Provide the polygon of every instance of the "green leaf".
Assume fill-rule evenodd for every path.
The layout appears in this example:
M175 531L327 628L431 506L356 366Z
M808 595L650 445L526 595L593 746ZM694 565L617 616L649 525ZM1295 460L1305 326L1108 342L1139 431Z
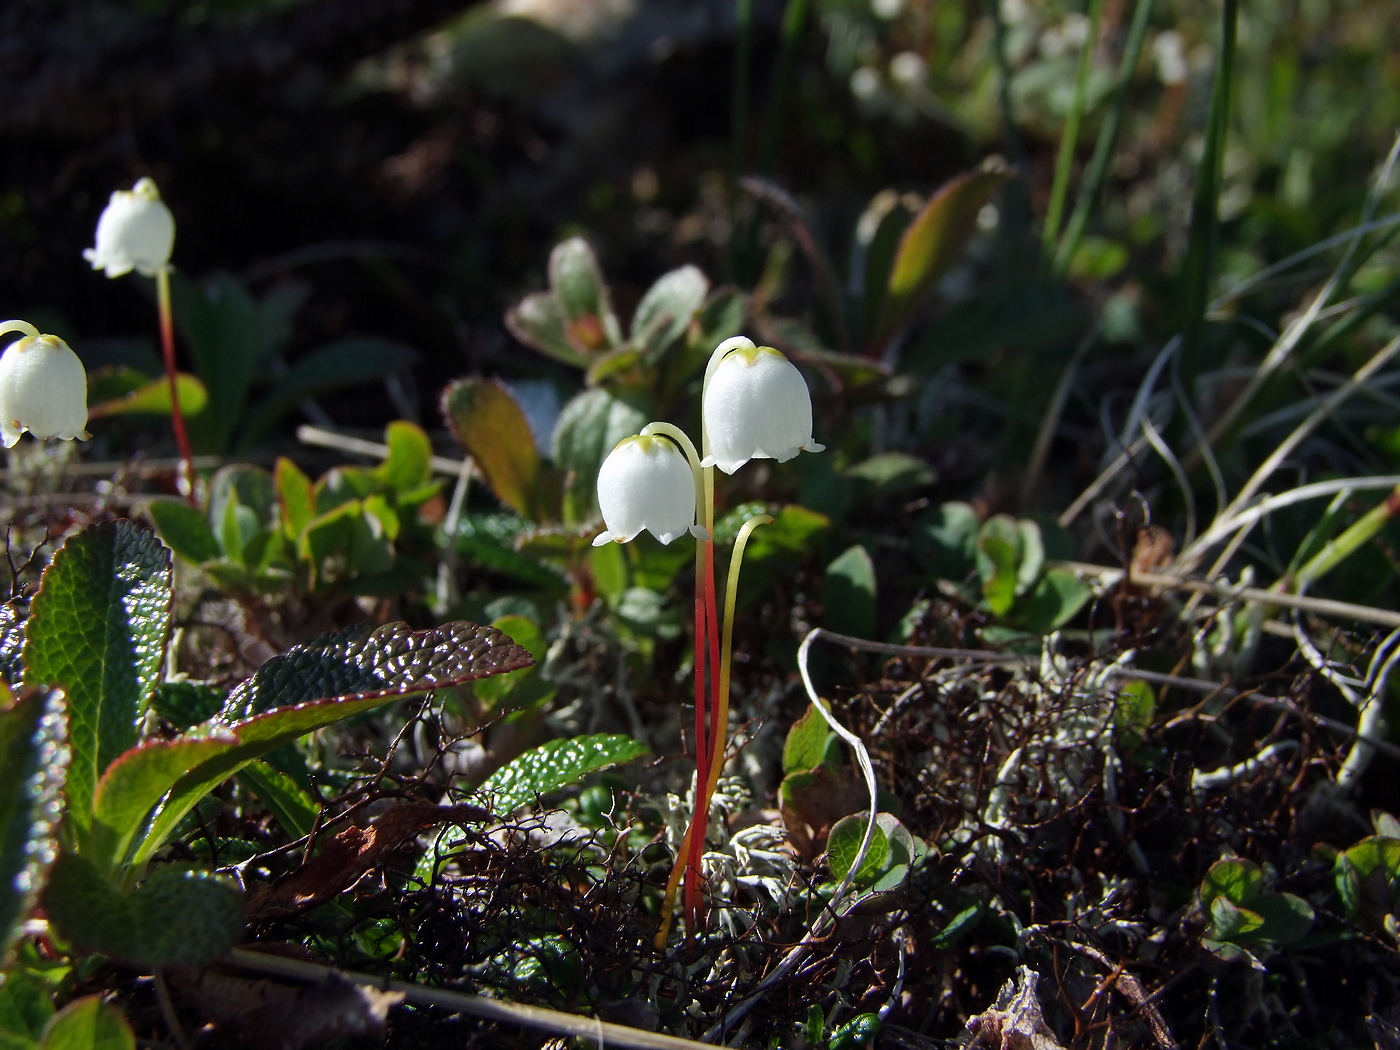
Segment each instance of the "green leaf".
M207 387L219 395L207 405L194 434L206 436L206 443L216 451L225 449L246 405L250 387L269 347L261 332L259 305L238 280L226 274L216 275L201 284L189 280L177 273L170 275L174 319L195 362L195 370Z
M827 753L828 738L835 735L831 732L826 719L810 704L808 710L793 724L785 740L782 758L782 769L784 774L814 769L823 764Z
M222 550L203 513L183 499L160 499L149 504L147 511L161 539L179 556L189 562L196 565L219 558Z
M900 452L888 452L873 456L845 470L846 476L866 485L865 491L870 498L880 498L903 493L930 485L935 481L935 474L931 467L921 458Z
M861 331L867 338L875 335L874 327L884 307L890 275L901 238L913 219L919 198L909 195L901 195L893 189L885 189L876 194L871 200L857 222L852 250L852 268L854 273L863 274L862 290Z
M960 911L932 940L933 947L937 949L948 949L976 926L985 910L985 904L972 904Z
M1017 618L1027 629L1039 634L1046 634L1061 627L1074 617L1092 596L1092 589L1075 573L1058 567L1050 569L1039 579L1031 593L1017 603Z
M938 578L959 581L963 580L975 568L978 536L982 521L970 503L950 502L940 505L916 520L910 535L911 552L917 562L926 570Z
M89 418L126 414L171 415L172 402L168 378L164 376L151 380L131 370L122 370L132 374L122 377L124 381L139 379L138 383L109 398L99 400L90 390ZM187 418L197 415L203 411L208 401L208 394L203 384L193 375L178 372L176 381L177 395L182 413Z
M136 851L133 864L142 864L155 852L194 805L218 785L273 749L312 731L372 709L402 695L420 693L528 666L533 661L528 652L494 629L462 622L416 633L400 622L373 628L361 624L297 647L269 661L231 693L224 713L225 733L232 741L177 780Z
M0 684L0 785L0 970L6 965L15 933L28 914L57 850L57 829L62 817L61 790L69 755L65 737L66 723L62 692L32 689L11 703L8 688Z
M44 975L21 965L7 971L0 971L0 1050L34 1050L45 1026L55 1013L53 995Z
M528 294L508 311L505 317L506 328L521 342L556 360L575 367L587 367L589 355L573 344L568 336L568 319L558 298L550 292Z
M669 272L658 279L644 295L634 314L631 333L632 342L646 350L649 360L655 361L687 330L691 321L704 304L709 290L709 280L698 268L688 265Z
M833 877L838 880L845 878L855 861L867 829L868 817L863 814L853 814L842 818L833 825L828 836L828 861ZM857 884L865 884L874 880L887 868L890 862L890 846L885 832L877 823L868 851L855 879Z
M23 664L22 660L25 630L25 622L21 617L15 600L0 604L0 679L10 685L17 685L23 677Z
M1113 723L1116 729L1135 733L1140 736L1146 733L1154 718L1156 701L1155 692L1149 682L1139 679L1119 680L1118 694L1113 713Z
M651 419L650 405L636 397L625 399L605 389L597 388L584 391L569 401L561 413L553 437L553 458L557 466L570 472L565 497L565 521L578 524L597 515L596 486L598 471L604 458L624 438L637 434Z
M884 338L892 335L907 322L923 296L947 271L965 247L975 230L978 213L992 195L1010 176L1004 171L974 171L958 176L939 189L904 231L892 264L878 330Z
M490 488L497 498L527 518L539 520L536 493L542 465L527 419L519 404L504 384L497 380L470 378L452 383L442 396L442 411L455 436L480 467Z
M79 851L100 870L115 880L138 832L157 803L181 777L197 766L226 751L238 741L231 735L169 740L150 740L118 757L101 776L94 797L91 829L80 840Z
M1016 519L1016 527L1020 534L1020 554L1017 565L1015 593L1019 596L1030 590L1040 578L1045 563L1045 550L1039 525L1031 519Z
M232 464L217 471L210 483L208 513L210 526L215 530L222 530L229 515L229 504L235 504L251 511L251 527L239 526L238 535L265 529L270 530L279 528L280 518L277 501L277 491L272 474L262 468L245 464ZM241 547L237 550L225 547L223 552L231 557L241 553Z
M134 1050L136 1045L134 1036L124 1017L116 1007L103 1002L98 995L77 999L55 1015L45 1028L39 1050Z
M27 624L24 657L26 683L61 686L67 695L71 760L65 787L69 815L81 831L90 821L93 794L99 777L115 758L133 746L159 675L169 630L171 591L171 554L150 531L125 519L93 525L66 540L44 572Z
M537 624L523 615L509 614L494 620L491 626L510 636L517 644L528 650L536 662L534 666L480 680L474 685L474 691L479 700L500 711L505 701L525 680L537 673L539 661L543 660L548 648L547 639Z
M1010 610L1015 599L1022 551L1023 536L1015 521L1007 515L997 515L984 522L979 532L976 559L984 600L988 608L994 615L1003 616Z
M402 622L378 626L363 623L297 646L270 660L231 693L223 717L227 724L277 708L342 697L403 695L422 692L527 667L534 662L529 652L498 630L466 622L450 622L432 630L414 631Z
M152 697L152 706L158 715L179 730L183 731L210 719L222 709L227 695L217 688L200 682L185 680L173 680L160 683Z
M585 351L592 352L621 342L620 330L609 303L607 287L592 249L582 238L574 237L560 243L553 249L549 262L549 273L551 286L561 305L568 324L568 335L571 343Z
M494 773L478 789L475 795L488 801L493 811L503 818L542 796L574 784L590 773L635 759L648 753L644 745L628 736L615 734L598 734L552 741L528 751Z
M173 866L160 867L142 885L127 893L112 886L91 861L77 854L64 853L55 864L43 901L50 921L61 936L79 950L112 955L146 968L204 964L222 954L240 937L243 927L243 896L231 881L204 871L181 870Z
M308 354L296 362L258 401L258 408L249 417L239 434L239 447L246 449L268 434L282 418L304 400L351 386L379 381L392 374L410 369L417 362L418 354L409 347L388 340L365 336L352 336L340 339Z
M1206 935L1212 940L1223 941L1236 940L1257 930L1264 925L1264 917L1252 910L1238 906L1227 897L1222 895L1212 899L1209 908L1210 921Z
M239 777L251 788L280 824L295 839L310 834L320 808L319 804L289 776L263 761L253 761L240 771Z
M1200 899L1203 909L1209 909L1216 899L1223 896L1236 905L1246 905L1263 891L1263 872L1256 863L1240 858L1225 858L1214 863L1208 871L1200 891Z
M405 420L398 420L388 423L385 432L385 443L388 449L386 457L374 473L396 493L407 493L426 484L431 480L433 448L430 438L420 426Z
M311 480L293 461L286 457L278 457L274 469L274 486L277 494L280 519L283 532L289 541L296 542L315 515L314 489Z
M1250 903L1250 908L1264 919L1263 925L1253 934L1260 939L1276 944L1286 944L1302 939L1310 930L1314 920L1314 910L1306 901L1296 895L1284 893L1273 893L1260 896Z
M465 514L459 523L456 542L459 554L485 569L514 578L532 586L555 591L568 587L568 579L561 569L518 551L516 543L527 534L528 523L513 514Z
M825 611L824 624L829 630L861 638L873 637L876 625L876 577L872 558L862 545L856 545L849 548L827 566L822 592Z
M474 796L487 802L498 816L505 818L537 798L576 783L590 773L644 756L648 751L642 743L624 735L599 734L552 741L528 751L497 771L480 786ZM445 831L434 848L421 858L415 869L415 878L429 886L435 879L443 857L465 840L465 832L453 826Z

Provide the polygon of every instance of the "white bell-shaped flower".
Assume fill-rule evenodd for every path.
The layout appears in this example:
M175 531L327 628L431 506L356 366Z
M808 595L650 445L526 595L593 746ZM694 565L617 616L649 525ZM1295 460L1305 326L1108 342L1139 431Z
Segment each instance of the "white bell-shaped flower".
M144 276L152 277L169 264L175 235L175 222L172 214L161 198L156 184L149 178L141 178L131 191L115 191L99 219L94 247L82 253L95 269L103 269L109 278L119 277L134 269Z
M752 458L770 458L782 463L795 457L800 451L821 452L826 446L813 442L811 397L800 371L781 353L772 347L757 347L748 339L733 340L736 346L721 358L705 385L702 408L703 420L709 442L709 454L702 463L732 474Z
M600 468L597 483L598 502L607 529L593 540L595 547L611 541L628 542L645 529L666 545L686 532L702 537L705 531L696 524L696 486L694 476L685 457L670 440L654 436L632 436L621 441L606 458Z
M0 322L0 332L19 331L29 333L10 345L0 357L0 440L6 448L14 446L25 429L38 438L86 439L87 407L86 373L80 360L61 338L51 335L42 335L24 322Z

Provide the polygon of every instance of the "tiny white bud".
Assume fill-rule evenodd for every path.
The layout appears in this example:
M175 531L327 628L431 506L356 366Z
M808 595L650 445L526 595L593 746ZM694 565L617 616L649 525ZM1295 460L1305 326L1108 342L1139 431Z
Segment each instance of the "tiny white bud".
M758 347L746 341L721 359L705 386L702 413L711 451L702 465L713 465L730 475L752 458L771 458L783 463L803 451L819 452L825 448L812 440L812 411L810 393L800 371L782 354L772 347Z
M99 219L94 247L82 253L95 269L103 269L109 278L119 277L134 269L144 276L153 276L169 264L176 230L173 215L163 201L153 180L142 177L130 191L115 191Z
M26 429L37 438L87 439L87 393L86 373L79 359L63 340L54 335L27 334L10 345L0 356L0 440L6 448L13 447ZM33 333L32 327L22 322L0 323L0 333L18 330Z
M602 463L597 480L598 502L607 530L593 540L595 547L611 541L628 542L645 529L651 532L665 545L687 532L698 535L704 531L696 526L696 492L694 476L684 455L668 440L654 436L634 436L622 440Z

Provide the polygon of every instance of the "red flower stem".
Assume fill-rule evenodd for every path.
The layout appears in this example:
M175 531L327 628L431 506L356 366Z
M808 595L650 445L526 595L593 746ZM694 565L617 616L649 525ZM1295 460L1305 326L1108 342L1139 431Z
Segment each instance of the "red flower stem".
M192 505L198 506L195 488L195 471L192 453L178 394L177 368L175 358L175 342L168 267L162 266L157 272L158 311L162 350L171 399L171 412L172 426L182 464L182 489Z

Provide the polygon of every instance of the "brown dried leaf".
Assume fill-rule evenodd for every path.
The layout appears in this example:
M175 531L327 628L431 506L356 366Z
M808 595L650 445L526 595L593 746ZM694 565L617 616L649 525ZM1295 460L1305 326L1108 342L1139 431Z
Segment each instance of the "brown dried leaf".
M320 851L299 869L274 883L259 887L249 895L248 914L250 922L287 917L325 903L351 886L383 858L428 827L445 822L459 823L493 820L489 811L471 805L441 806L423 801L397 803L366 825L350 824L324 842Z

